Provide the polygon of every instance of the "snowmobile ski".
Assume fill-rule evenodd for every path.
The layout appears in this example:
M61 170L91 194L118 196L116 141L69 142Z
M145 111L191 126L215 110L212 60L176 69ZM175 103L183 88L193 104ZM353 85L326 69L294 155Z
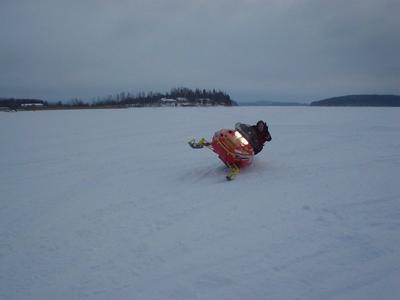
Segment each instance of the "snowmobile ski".
M191 148L198 149L205 147L210 147L211 145L212 144L205 139L206 138L201 138L197 143L195 139L190 140L188 143L189 144Z
M233 180L240 172L240 168L235 165L230 165L232 166L229 166L230 171L229 172L226 176L226 179L229 181Z

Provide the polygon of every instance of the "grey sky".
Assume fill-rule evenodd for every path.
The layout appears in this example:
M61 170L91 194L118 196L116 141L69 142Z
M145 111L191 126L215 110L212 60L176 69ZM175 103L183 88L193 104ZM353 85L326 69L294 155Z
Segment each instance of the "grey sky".
M0 97L36 97L48 100L69 99L74 97L89 98L122 92L156 91L163 92L178 86L221 89L227 92L237 101L269 100L306 102L332 96L360 93L400 94L400 0L333 0L329 1L299 0L118 0L111 1L101 0L0 0Z

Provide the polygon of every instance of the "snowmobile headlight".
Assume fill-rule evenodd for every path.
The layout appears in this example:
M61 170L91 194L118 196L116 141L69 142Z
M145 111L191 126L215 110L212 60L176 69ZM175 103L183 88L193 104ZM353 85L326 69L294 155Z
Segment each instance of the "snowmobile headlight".
M236 131L235 132L235 136L239 139L240 143L244 145L248 145L248 141L242 136L240 132Z
M245 145L248 145L248 141L243 137L241 139L240 137L240 142Z

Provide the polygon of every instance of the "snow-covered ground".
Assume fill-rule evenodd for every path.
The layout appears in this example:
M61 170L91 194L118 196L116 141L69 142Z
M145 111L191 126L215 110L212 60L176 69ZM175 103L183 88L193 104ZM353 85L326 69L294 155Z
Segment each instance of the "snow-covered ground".
M235 107L231 108L176 108L0 113L0 299L255 299L352 299L399 299L400 289L400 110L395 108ZM210 150L188 148L187 141L193 137L210 137L217 129L233 127L236 121L250 123L266 118L273 140L234 181L227 182L224 177L227 169Z

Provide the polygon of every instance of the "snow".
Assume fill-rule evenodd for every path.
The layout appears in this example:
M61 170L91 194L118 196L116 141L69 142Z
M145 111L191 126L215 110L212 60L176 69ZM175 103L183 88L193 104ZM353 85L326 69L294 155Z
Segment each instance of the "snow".
M400 293L400 110L395 108L242 107L214 108L141 108L135 109L0 113L0 299L300 299L396 299ZM225 181L226 168L209 149L190 149L186 143L190 138L211 137L216 130L233 127L236 122L253 123L259 119L267 120L273 140L233 182Z

